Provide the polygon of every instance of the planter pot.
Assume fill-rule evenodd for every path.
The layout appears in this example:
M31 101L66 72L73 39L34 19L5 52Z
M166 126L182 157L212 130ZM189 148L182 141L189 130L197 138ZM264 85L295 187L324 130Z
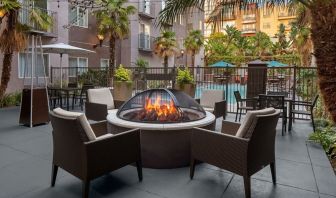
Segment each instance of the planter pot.
M196 87L195 84L176 84L175 89L182 91L186 93L192 97L193 99L195 96L195 91Z
M132 95L133 85L132 87L132 82L126 82L118 81L114 81L113 92L113 96L114 100L123 101L127 101Z

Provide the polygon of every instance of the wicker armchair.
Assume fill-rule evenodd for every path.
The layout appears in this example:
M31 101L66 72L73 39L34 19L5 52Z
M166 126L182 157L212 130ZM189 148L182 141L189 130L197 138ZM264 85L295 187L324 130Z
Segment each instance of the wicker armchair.
M311 117L312 124L314 132L315 132L315 128L314 113L313 113L315 106L316 106L319 95L316 95L312 101L306 101L308 102L302 101L293 101L292 104L292 109L291 114L292 112L292 118L295 118L295 114L297 114L306 115ZM304 108L299 109L295 109L295 107L299 107L300 106ZM292 120L290 120L290 122L294 121L294 119ZM291 122L290 125L292 124Z
M256 99L252 98L242 98L240 92L238 91L234 91L234 95L236 100L237 109L236 113L235 122L237 122L238 118L238 114L239 116L239 123L241 120L242 111L245 110L246 112L250 110L254 110L256 107ZM248 106L247 102L252 103L252 106Z
M218 167L232 172L244 177L245 197L247 198L251 197L251 176L268 165L270 165L273 183L276 184L275 153L275 145L276 127L280 113L277 109L274 114L262 115L256 115L254 119L246 130L244 137L238 137L239 130L242 128L241 124L223 121L222 134L220 133L198 128L195 128L192 133L191 146L192 153L190 173L190 178L194 178L195 165L197 161L208 163Z
M83 197L87 198L89 194L90 182L91 180L132 163L136 163L137 167L138 177L141 182L142 178L142 171L140 145L140 130L136 129L121 133L117 135L106 134L107 122L101 122L91 125L86 125L82 122L86 120L84 113L77 118L65 115L61 116L54 111L50 113L50 116L53 129L53 154L52 167L51 186L53 187L55 184L57 173L59 167L65 170L76 177L82 180L83 190ZM92 130L94 134L93 136L88 136L86 132ZM83 121L79 118L85 118ZM93 138L95 140L89 140Z
M216 118L223 117L223 119L225 119L227 111L227 103L225 99L225 94L224 90L203 90L200 99L196 99L196 100L204 109L206 111L210 112L214 114Z
M108 113L108 110L111 110L119 107L122 105L123 101L118 101L114 100L111 92L109 88L101 88L97 89L88 89L87 92L87 101L85 104L85 113L88 119L96 121L100 121L105 120Z

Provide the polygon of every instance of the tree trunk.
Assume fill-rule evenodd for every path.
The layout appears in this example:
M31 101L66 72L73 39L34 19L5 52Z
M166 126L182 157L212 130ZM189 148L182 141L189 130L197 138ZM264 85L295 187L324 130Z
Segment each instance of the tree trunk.
M167 75L168 75L168 56L165 56L164 59L164 74ZM164 81L165 88L167 88L168 84L168 82L169 81L165 80Z
M109 49L110 55L109 72L109 76L112 80L114 74L115 66L115 44L116 40L113 35L111 35L109 41Z
M192 67L195 67L195 52L193 50L192 55Z
M1 77L0 94L0 101L2 100L5 93L10 79L11 73L11 66L13 54L12 52L10 53L8 53L4 54L3 63L2 73Z
M324 100L326 107L331 115L334 122L336 122L336 32L334 29L336 22L336 0L324 1L315 1L311 7L312 17L312 38L314 46L314 52L316 59L320 90Z

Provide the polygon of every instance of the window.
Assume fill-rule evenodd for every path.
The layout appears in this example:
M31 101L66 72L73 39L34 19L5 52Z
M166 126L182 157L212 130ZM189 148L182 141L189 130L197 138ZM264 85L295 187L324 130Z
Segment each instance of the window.
M29 78L31 75L31 71L32 57L31 53L19 53L18 74L19 78L23 78L25 77ZM42 63L43 65L41 54L37 54L36 60L36 64L35 73L38 77L44 77L44 73ZM47 78L49 75L49 54L45 54L43 55L44 67L46 74Z
M73 7L69 9L70 13L69 14L69 23L75 26L83 27L87 28L88 26L88 10L84 10L79 7Z
M162 2L161 6L162 10L166 7L166 3L165 0L162 0Z
M105 68L104 69L109 67L109 59L102 59L101 58L100 63L101 68Z
M271 27L271 25L268 21L267 23L263 23L263 28L266 29L270 29Z
M81 74L87 71L88 65L88 58L82 57L69 57L69 74L68 72L69 77L76 77L76 76Z
M180 14L179 20L179 24L182 25L184 25L184 18L182 14Z
M139 5L140 7L139 11L147 14L151 14L150 9L150 0L141 0L139 3L141 4Z

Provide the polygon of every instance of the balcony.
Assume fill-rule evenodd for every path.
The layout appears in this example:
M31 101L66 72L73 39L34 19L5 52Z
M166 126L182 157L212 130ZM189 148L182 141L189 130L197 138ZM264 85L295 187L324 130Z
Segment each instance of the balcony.
M254 15L245 15L244 14L242 23L255 23L256 21L256 16Z
M279 20L293 19L297 17L296 16L295 12L279 12L278 17Z
M57 35L57 25L58 27L57 20L57 12L55 12L48 10L43 9L35 7L34 9L37 9L38 11L51 17L53 23L51 27L47 29L46 29L33 21L30 16L32 16L31 15L33 8L24 6L26 7L21 7L21 9L19 11L19 22L22 24L26 25L30 28L30 32L40 34L44 36L52 37L56 37Z
M244 28L246 29L242 29L242 33L245 34L257 33L256 32L256 28Z
M140 33L139 36L139 47L138 45L139 50L147 52L151 52L153 51L154 43L154 37L152 37L149 35L142 33Z
M149 19L154 19L155 17L155 5L150 3L151 2L144 0L146 1L140 1L139 4L138 12L141 17Z

